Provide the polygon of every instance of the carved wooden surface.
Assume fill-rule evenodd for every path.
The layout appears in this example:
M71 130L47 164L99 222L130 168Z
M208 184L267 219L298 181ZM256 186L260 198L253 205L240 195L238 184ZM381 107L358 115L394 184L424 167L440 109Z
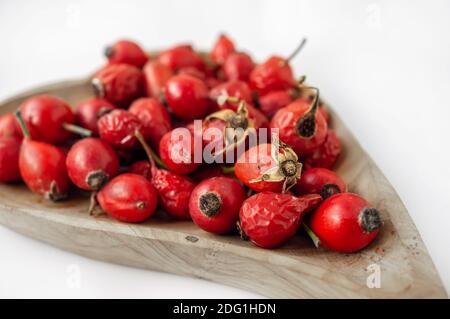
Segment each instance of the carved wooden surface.
M290 298L309 298L313 297L338 298L446 298L447 295L425 246L405 207L393 188L335 113L332 112L332 124L343 141L344 151L336 167L337 171L349 183L349 190L361 194L376 206L381 212L384 224L379 236L367 249L355 254L339 254L321 249L315 249L306 237L299 235L282 247L274 250L261 249L241 240L236 235L218 236L204 232L190 222L172 221L160 215L141 224L128 224L117 222L106 216L93 218L87 214L88 199L79 195L60 203L48 202L31 193L22 184L12 185L0 184L0 222L11 229L68 251L96 259L125 265L202 278L251 291L271 297ZM0 113L15 110L24 99L35 94L47 93L59 96L73 105L92 95L87 80L64 82L39 88L8 100L0 104ZM366 280L379 266L381 278L380 288L368 288Z

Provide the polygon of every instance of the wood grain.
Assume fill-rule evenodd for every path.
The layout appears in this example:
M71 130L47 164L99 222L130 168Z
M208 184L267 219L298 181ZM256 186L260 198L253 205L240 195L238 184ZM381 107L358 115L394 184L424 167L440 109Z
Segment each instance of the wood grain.
M128 224L117 222L105 216L94 218L87 215L88 198L78 195L63 203L50 203L33 194L22 185L0 185L0 222L11 229L68 251L96 259L120 264L201 278L248 290L271 297L294 298L446 298L447 296L431 259L418 232L400 199L393 188L336 114L332 113L333 125L344 144L344 151L337 165L337 170L349 184L349 189L364 196L381 211L385 225L375 242L362 252L353 254L339 254L321 249L315 249L307 238L301 235L295 237L286 245L276 250L266 250L254 247L251 243L242 241L235 235L217 236L206 233L189 222L172 221L161 215L141 224ZM46 93L61 97L73 105L90 96L91 91L87 80L64 82L39 88L25 93L0 104L0 112L14 111L24 99L35 94ZM380 266L381 288L368 288L366 282L373 264Z

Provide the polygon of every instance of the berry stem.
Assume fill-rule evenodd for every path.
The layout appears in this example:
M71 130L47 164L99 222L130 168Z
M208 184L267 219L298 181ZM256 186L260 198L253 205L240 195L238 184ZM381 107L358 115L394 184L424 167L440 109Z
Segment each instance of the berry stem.
M302 226L303 228L306 232L313 242L316 248L318 248L320 244L320 240L317 236L309 227L306 223L302 223Z
M226 174L231 174L235 172L235 167L233 166L222 166L222 172Z
M23 134L26 138L30 139L31 137L30 133L21 114L21 113L18 109L15 113L15 115L18 121Z
M304 37L301 42L296 48L287 58L285 61L285 65L289 63L290 63L291 60L296 57L297 54L302 50L305 45L307 41L306 37L305 39Z
M62 126L65 130L79 135L83 137L89 137L93 135L93 132L87 129L80 126L75 125L70 123L63 123Z
M144 149L147 155L152 166L155 166L155 162L160 167L164 169L168 169L167 168L166 164L162 161L150 147L145 140L143 136L140 131L136 130L135 133L136 138L137 138Z

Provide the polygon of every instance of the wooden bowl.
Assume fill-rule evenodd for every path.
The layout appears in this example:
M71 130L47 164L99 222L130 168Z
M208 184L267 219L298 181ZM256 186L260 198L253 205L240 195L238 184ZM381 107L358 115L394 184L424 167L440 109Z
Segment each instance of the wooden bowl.
M348 182L350 191L361 194L380 210L385 224L378 237L369 247L358 253L350 254L340 254L322 249L315 249L308 238L298 235L281 248L270 250L258 248L235 235L217 236L204 232L191 222L175 221L160 217L152 218L143 224L127 224L118 222L106 216L92 217L87 214L88 198L77 196L60 203L49 202L30 192L23 184L12 185L0 184L0 222L11 229L68 251L96 259L120 264L206 279L251 291L271 297L286 298L446 298L447 295L425 246L406 209L394 189L336 114L330 110L332 117L332 125L343 142L344 150L336 167L338 173ZM43 93L55 95L74 105L92 95L89 81L85 79L63 82L34 89L0 103L0 113L13 111L28 97Z

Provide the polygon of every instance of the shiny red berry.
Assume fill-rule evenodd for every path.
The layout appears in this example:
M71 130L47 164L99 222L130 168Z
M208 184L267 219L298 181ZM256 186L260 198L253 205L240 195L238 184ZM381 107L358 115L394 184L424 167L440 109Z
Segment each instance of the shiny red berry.
M183 120L190 120L202 118L206 115L209 109L208 89L205 83L197 78L189 75L183 74L185 75L178 75L174 76L167 81L165 88L165 97L170 108L177 117Z
M12 182L19 181L21 178L19 167L19 156L21 145L21 139L14 137L0 137L0 182Z
M334 166L342 150L342 146L340 140L333 129L327 129L327 136L325 142L310 154L301 159L306 168L315 167L322 167L330 169Z
M228 81L220 84L211 89L209 96L212 100L217 101L221 97L235 97L237 102L243 100L248 103L252 103L253 100L251 91L249 87L246 82L235 80L237 81ZM229 101L225 101L225 104L220 105L216 102L215 110L226 108L236 110L238 106L238 103L230 103Z
M242 237L250 239L255 244L263 248L274 248L284 243L289 239L294 236L298 229L305 213L314 208L321 202L322 198L318 195L308 195L301 197L296 197L290 194L282 194L270 192L263 192L252 196L245 200L241 207L239 216L240 218L239 225Z
M142 96L144 92L144 76L140 69L134 66L126 64L112 64L103 68L95 74L91 82L97 97L106 99L113 104L119 107L126 108L136 99Z
M196 225L204 230L212 233L221 234L227 233L234 229L239 216L239 210L246 197L244 189L236 180L225 177L214 177L203 181L194 188L189 203L189 209L192 219Z
M271 128L278 128L280 140L291 146L299 156L303 156L312 152L325 142L327 131L327 124L320 112L317 112L318 104L318 98L316 95L316 99L312 102L302 99L298 99L287 106L279 110L272 119L270 124Z
M362 249L372 242L379 232L382 222L379 212L372 205L359 195L348 193L340 193L332 196L325 200L311 216L308 224L310 229L319 240L319 245L331 250L344 253L350 253L358 251Z
M248 81L250 74L254 68L254 62L248 54L241 52L236 52L238 53L233 53L228 56L225 61L222 67L222 71L224 75L227 80L235 80Z
M117 154L111 146L103 140L96 138L86 138L79 141L73 145L67 155L66 163L68 174L72 182L78 187L84 190L93 191L99 190L109 179L116 175L119 169L119 160Z
M144 66L143 71L145 79L145 91L147 96L156 98L160 100L165 85L169 78L173 77L173 72L167 65L160 63L156 61L150 61Z
M168 49L160 53L157 58L157 61L167 66L174 72L175 72L184 67L194 67L200 70L205 70L206 66L205 62L202 59L193 49L190 45L180 45L175 47Z
M20 105L19 109L32 139L37 141L41 141L54 144L60 144L66 141L73 136L72 133L67 130L67 125L72 125L75 121L75 116L69 105L60 99L49 95L37 95L26 100Z
M97 98L91 98L82 102L77 106L75 114L76 114L77 122L79 125L89 130L98 135L98 129L97 124L100 117L108 113L114 109L116 109L116 107L105 99Z
M140 98L132 103L128 111L138 117L142 125L141 132L144 135L145 139L149 141L153 147L157 148L163 135L172 129L172 125L170 116L165 107L155 98Z
M319 194L325 199L337 193L341 193L346 191L346 184L340 176L336 173L332 171L325 168L310 168L302 173L302 175L295 188L297 194L303 195L304 194Z
M13 113L7 113L1 116L0 117L0 138L6 138L15 137L20 139L23 135L21 131L20 127Z
M188 129L174 129L163 136L160 141L159 148L159 153L162 160L170 171L174 173L183 175L193 173L202 163L196 163L194 155L195 150L194 137ZM200 142L200 151L201 149L201 140Z
M135 42L127 40L120 40L109 46L105 50L105 56L107 57L110 64L127 64L132 65L141 69L147 61L148 57L144 50L137 44Z
M97 199L102 209L112 217L120 221L136 223L145 221L155 212L157 205L157 195L156 191L150 182L142 176L134 174L127 173L118 176L114 178L103 187L97 194Z
M137 116L127 111L117 109L101 117L98 122L98 128L100 137L111 145L120 149L129 149L134 147L137 143L135 135L136 130L141 130L142 124Z
M210 57L212 61L218 64L220 64L224 63L226 59L229 55L235 51L235 47L234 44L230 38L223 34L221 34L218 38L212 49L210 53Z

